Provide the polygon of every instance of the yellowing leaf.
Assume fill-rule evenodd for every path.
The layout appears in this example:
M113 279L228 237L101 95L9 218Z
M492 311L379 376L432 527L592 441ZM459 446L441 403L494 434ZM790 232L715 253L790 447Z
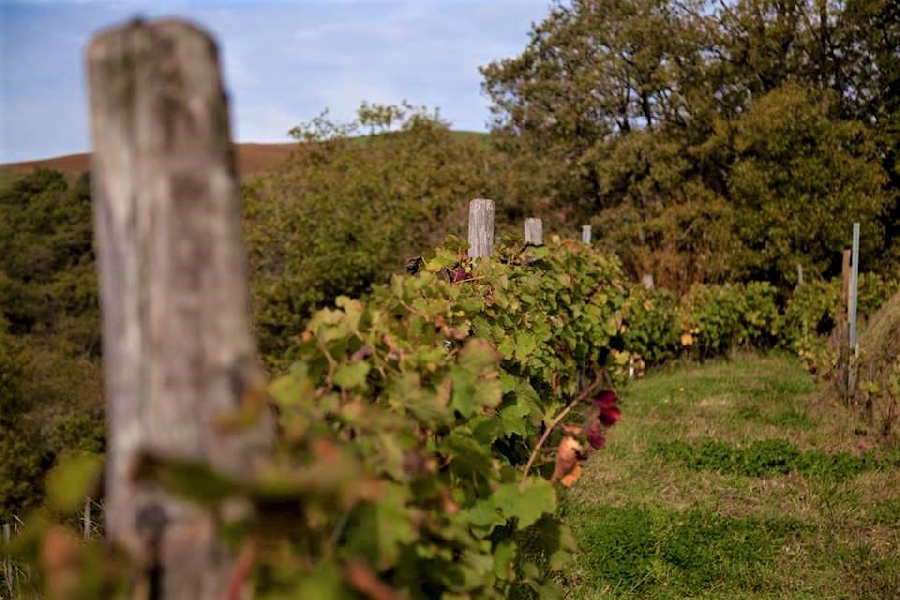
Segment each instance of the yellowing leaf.
M570 472L564 476L559 480L562 485L567 488L571 487L573 484L579 480L581 476L583 471L582 467L580 463L576 462L574 466Z
M561 441L557 449L554 473L553 472L552 481L560 481L574 470L578 464L579 455L583 452L583 448L579 442L574 438L566 435Z

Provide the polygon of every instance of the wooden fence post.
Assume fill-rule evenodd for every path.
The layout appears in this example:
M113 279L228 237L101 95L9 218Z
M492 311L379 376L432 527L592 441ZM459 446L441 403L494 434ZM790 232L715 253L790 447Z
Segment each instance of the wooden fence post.
M6 556L3 561L3 567L5 583L7 590L10 599L14 598L16 589L15 581L15 568L12 562L12 559ZM5 522L2 526L3 543L8 544L11 540L11 525Z
M86 541L90 539L91 533L91 502L90 497L86 497L83 512L83 539Z
M838 373L837 378L842 386L841 393L846 402L849 398L849 330L849 301L851 277L851 250L844 250L842 257L841 288L841 296L837 335Z
M804 282L804 278L802 265L798 263L796 266L797 274L797 286L801 286Z
M582 242L587 244L591 243L591 238L592 234L591 225L582 225Z
M855 360L858 356L857 335L858 276L860 232L860 223L854 223L853 230L852 261L849 289L848 316L849 325L848 340L848 359L847 390L848 398L853 397L855 390Z
M525 242L526 244L541 245L543 244L542 227L542 221L538 218L527 218L525 221L524 228Z
M855 223L853 227L853 238L852 253L851 272L849 294L849 351L855 356L857 352L857 309L858 287L859 250L860 236L860 223Z
M219 536L218 521L209 511L164 492L151 482L136 481L132 473L137 457L146 454L198 461L236 477L249 477L271 447L271 420L266 412L251 429L237 433L217 427L217 417L235 412L265 384L251 329L247 265L241 237L240 202L227 105L215 43L205 31L183 21L168 19L148 22L138 20L94 35L87 50L92 142L92 192L101 304L108 428L106 532L110 542L127 549L138 568L134 593L164 600L220 600L234 559Z
M494 224L495 208L494 201L489 199L475 199L470 202L468 228L469 256L474 259L492 254L494 242Z
M843 356L844 348L848 340L848 332L849 300L851 273L851 250L844 250L842 257L841 288L841 308L839 316L839 320L840 340L839 344L841 353Z

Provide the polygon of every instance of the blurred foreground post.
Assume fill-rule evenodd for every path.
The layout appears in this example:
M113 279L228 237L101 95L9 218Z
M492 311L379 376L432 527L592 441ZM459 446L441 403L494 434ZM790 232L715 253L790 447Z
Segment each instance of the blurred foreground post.
M468 228L469 256L473 259L492 255L494 242L494 224L495 210L494 201L489 199L475 199L470 202Z
M528 218L525 220L524 229L525 243L528 244L538 245L538 246L543 244L542 227L542 221L538 218Z
M592 238L592 230L591 225L582 225L582 242L590 245Z
M101 299L108 424L106 531L110 542L126 548L138 567L134 597L210 600L222 599L233 558L219 537L218 520L209 511L176 498L151 483L135 480L133 470L138 456L176 457L201 462L235 476L248 477L269 448L272 425L267 417L237 434L217 427L217 417L233 413L264 384L251 331L246 258L241 240L240 205L226 96L223 90L216 45L204 31L176 19L151 22L137 21L94 35L87 52L93 149L91 182Z

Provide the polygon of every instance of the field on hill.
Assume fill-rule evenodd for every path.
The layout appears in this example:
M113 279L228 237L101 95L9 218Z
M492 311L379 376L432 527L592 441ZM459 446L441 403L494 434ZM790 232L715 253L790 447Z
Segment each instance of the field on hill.
M276 144L236 143L238 168L241 179L245 179L257 175L286 160L296 146L296 143ZM90 169L90 153L79 153L54 157L46 159L0 165L0 172L27 173L37 168L45 168L58 170L62 172L68 177L76 177ZM2 185L4 175L0 175L0 185Z
M747 356L731 361L723 360L677 367L652 374L624 391L623 418L601 456L587 463L584 477L568 496L564 512L581 548L577 559L567 573L569 596L576 599L651 598L763 599L897 598L900 588L900 456L873 450L874 433L825 395L794 358L779 356Z
M282 163L289 158L297 144L293 142L284 144L272 143L236 143L239 175L243 180L259 175ZM90 153L78 153L37 160L4 164L0 165L0 190L18 174L28 173L38 168L45 168L58 170L71 178L79 176L90 169ZM471 139L489 139L486 133L463 131L454 131L450 134L455 141L463 141ZM361 143L367 144L370 136L365 135L357 137Z

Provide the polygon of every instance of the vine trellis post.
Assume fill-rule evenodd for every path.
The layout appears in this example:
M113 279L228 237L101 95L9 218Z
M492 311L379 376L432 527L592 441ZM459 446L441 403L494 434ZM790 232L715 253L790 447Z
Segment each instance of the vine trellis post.
M492 255L494 243L494 233L495 205L493 200L487 199L475 199L470 202L469 210L468 231L469 250L468 255L473 259Z
M108 433L105 521L108 541L128 551L137 567L133 596L168 600L220 600L226 588L234 558L220 536L219 518L210 511L178 499L152 483L135 479L133 469L140 456L174 457L199 462L236 477L250 477L271 446L272 426L267 414L248 430L235 433L216 427L217 417L238 410L251 391L262 389L264 379L251 329L247 261L241 238L240 201L228 112L216 45L208 33L184 21L170 19L155 21L135 21L95 34L87 49L92 145L92 192L101 304Z
M526 218L524 225L524 233L525 243L539 246L543 244L543 232L541 219L537 218Z

